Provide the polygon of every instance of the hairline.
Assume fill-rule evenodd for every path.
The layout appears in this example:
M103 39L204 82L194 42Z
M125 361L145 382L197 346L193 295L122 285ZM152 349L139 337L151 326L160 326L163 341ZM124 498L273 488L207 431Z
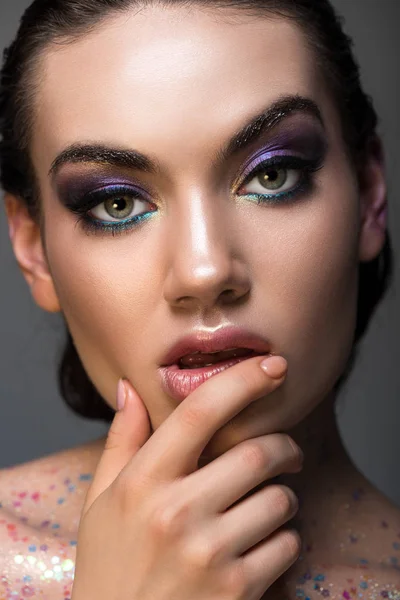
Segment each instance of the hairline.
M304 24L295 18L295 14L284 8L273 8L245 5L226 4L224 0L214 0L208 5L202 0L190 0L190 5L184 0L178 0L173 3L163 0L140 0L136 3L128 0L126 6L105 8L100 16L90 24L86 23L70 32L64 31L37 43L31 56L27 59L24 73L19 79L17 89L17 97L19 98L17 139L21 140L19 147L28 160L28 170L37 209L40 215L40 189L37 175L34 166L30 147L33 139L33 132L36 120L35 112L45 69L41 68L49 52L58 50L71 45L92 34L96 35L103 26L108 27L113 21L117 21L124 13L143 10L156 6L167 9L176 9L203 10L209 13L216 13L219 18L229 17L221 11L229 11L230 15L237 17L244 14L248 17L253 15L265 19L281 19L292 22L301 32L304 40L313 58L316 70L327 87L329 93L332 97L333 104L338 113L342 138L347 159L354 165L356 160L346 136L346 128L333 76L326 76L321 67L317 50L318 46L311 32L317 29L313 24Z

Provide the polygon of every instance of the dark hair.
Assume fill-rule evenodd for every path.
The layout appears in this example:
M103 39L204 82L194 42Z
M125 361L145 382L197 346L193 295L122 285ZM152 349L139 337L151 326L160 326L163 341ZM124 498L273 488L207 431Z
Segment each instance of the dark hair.
M377 139L377 117L370 98L364 92L360 84L359 69L352 52L352 41L342 30L342 22L328 0L35 0L23 15L16 38L5 51L0 83L0 133L2 137L0 149L0 182L3 189L24 201L32 217L41 224L39 192L29 153L30 136L34 119L33 102L36 87L35 72L40 55L51 43L68 44L94 28L109 15L128 10L133 6L143 6L157 2L164 6L181 5L196 5L213 9L233 9L263 16L278 16L294 20L303 30L333 95L341 118L343 135L350 160L360 168ZM63 397L73 411L88 418L111 422L114 412L100 395L86 373L67 327L67 343L59 367L59 386ZM359 264L359 284L358 309L353 348L346 370L338 380L335 389L339 388L352 368L358 344L366 330L373 312L385 293L392 276L392 250L388 232L384 248L374 261Z

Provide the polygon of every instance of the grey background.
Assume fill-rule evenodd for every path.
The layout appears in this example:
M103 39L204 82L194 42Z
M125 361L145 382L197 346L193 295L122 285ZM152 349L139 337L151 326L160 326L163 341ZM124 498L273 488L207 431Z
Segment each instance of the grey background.
M27 286L17 268L9 242L4 211L0 209L0 395L1 402L0 423L0 467L13 465L94 439L106 433L107 425L82 419L74 415L66 408L57 391L55 363L61 351L63 339L57 315L48 315L34 305ZM357 466L371 481L400 506L400 480L398 464L400 453L400 417L398 405L400 398L400 377L398 345L400 330L400 317L398 295L400 264L398 260L394 285L378 311L363 345L362 353L346 388L342 393L337 406L339 423L347 448ZM400 21L400 0L334 0L334 4L345 18L346 30L353 38L366 89L372 96L381 119L381 131L387 151L390 209L390 228L396 257L400 258L400 206L398 200L400 189L400 159L398 149L400 137L400 119L397 112L400 102L398 55L400 51L398 28ZM0 0L0 47L7 45L13 38L20 16L31 0Z

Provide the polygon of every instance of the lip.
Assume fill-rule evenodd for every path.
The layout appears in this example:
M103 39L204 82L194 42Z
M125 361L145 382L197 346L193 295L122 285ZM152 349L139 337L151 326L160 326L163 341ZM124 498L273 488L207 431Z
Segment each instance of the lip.
M182 369L176 364L160 368L159 371L161 379L161 384L166 394L172 397L179 402L185 399L187 396L208 379L238 363L249 359L250 355L223 360L213 365L191 369Z
M259 354L266 354L270 352L271 348L270 343L259 335L239 327L227 327L214 331L198 331L182 338L173 345L162 359L160 367L167 367L178 363L179 359L184 355L196 352L216 352L234 348L248 348Z
M161 384L166 394L172 397L179 402L183 400L198 387L208 379L242 361L259 354L271 354L271 348L270 343L253 332L236 327L227 327L211 332L203 331L193 333L181 339L171 347L163 359L163 363L159 369ZM235 357L218 362L212 365L190 369L180 369L178 363L179 359L186 354L200 351L205 353L226 350L232 348L247 348L253 351L249 356Z

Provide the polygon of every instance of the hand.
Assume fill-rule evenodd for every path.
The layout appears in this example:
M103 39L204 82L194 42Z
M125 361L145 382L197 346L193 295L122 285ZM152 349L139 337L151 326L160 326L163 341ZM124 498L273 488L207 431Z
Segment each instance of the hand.
M241 501L242 496L261 483L284 472L296 472L301 468L302 452L286 434L271 434L241 442L206 466L198 470L199 457L213 434L251 402L274 391L284 380L286 361L280 357L270 357L270 364L282 362L281 376L273 378L259 367L264 357L254 357L241 362L209 379L188 396L151 436L146 408L132 386L126 380L126 402L122 411L117 412L110 428L105 447L87 495L80 522L72 600L259 600L266 590L294 563L300 552L300 541L297 532L278 529L298 512L296 497L288 487L272 484Z

